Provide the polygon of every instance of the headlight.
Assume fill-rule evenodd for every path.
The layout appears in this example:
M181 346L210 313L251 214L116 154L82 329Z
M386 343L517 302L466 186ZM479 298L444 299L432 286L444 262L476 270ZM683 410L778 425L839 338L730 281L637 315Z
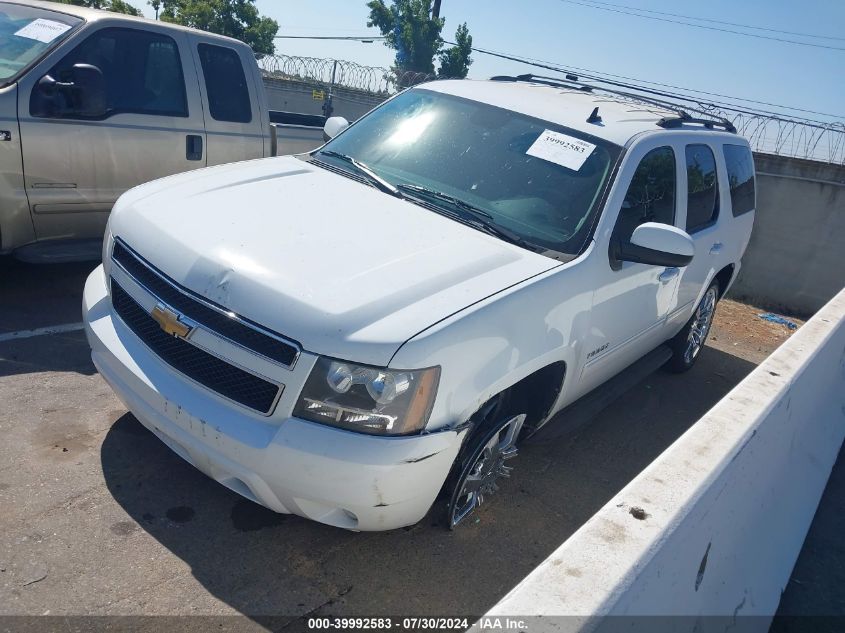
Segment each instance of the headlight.
M430 414L439 381L439 367L410 371L399 371L360 365L321 357L311 372L292 414L303 419L370 434L383 435L405 435L418 432L424 428Z

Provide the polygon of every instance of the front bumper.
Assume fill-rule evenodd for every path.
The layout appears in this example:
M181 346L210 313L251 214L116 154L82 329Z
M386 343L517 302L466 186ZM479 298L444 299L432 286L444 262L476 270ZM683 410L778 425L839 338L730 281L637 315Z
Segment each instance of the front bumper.
M343 528L362 531L394 529L415 523L425 515L440 489L458 453L466 431L445 431L409 437L376 437L328 427L289 416L289 405L280 404L275 414L268 418L254 414L222 399L178 373L152 353L113 313L107 290L107 281L101 265L89 276L84 291L83 310L86 332L96 368L137 419L180 456L220 484L277 512L293 514ZM301 384L287 384L286 392L298 395ZM299 367L308 360L301 357Z

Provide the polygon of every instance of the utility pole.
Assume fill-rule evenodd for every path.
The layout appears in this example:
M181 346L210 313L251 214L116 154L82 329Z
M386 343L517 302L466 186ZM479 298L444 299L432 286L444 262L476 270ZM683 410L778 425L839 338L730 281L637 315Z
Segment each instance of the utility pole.
M441 1L442 0L434 0L434 2L432 12L432 17L436 19L439 18L440 13Z
M326 120L332 116L333 110L333 91L335 84L338 61L334 59L331 81L329 88L329 92L322 107L323 113Z

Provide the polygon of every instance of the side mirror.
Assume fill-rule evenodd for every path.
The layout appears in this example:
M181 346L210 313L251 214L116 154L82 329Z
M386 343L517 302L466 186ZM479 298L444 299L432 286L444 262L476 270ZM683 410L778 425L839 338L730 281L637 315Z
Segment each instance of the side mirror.
M336 117L331 117L326 120L323 130L323 136L325 142L332 139L349 126L349 122L343 117L338 116Z
M37 92L43 97L47 99L53 99L57 95L59 82L56 81L50 74L45 75L37 82L36 87Z
M97 118L104 116L107 111L105 82L102 71L95 65L81 64L74 64L72 69L73 85L76 98L76 112L79 116Z
M634 231L629 242L619 246L619 260L658 266L673 267L683 267L688 265L692 260L695 253L695 246L693 240L685 231L669 225L655 222L647 222L638 226Z

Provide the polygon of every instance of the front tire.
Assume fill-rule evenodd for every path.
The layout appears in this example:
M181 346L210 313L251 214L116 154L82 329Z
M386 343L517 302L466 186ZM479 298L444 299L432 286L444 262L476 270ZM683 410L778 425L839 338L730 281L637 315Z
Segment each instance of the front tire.
M526 417L525 413L514 416L508 416L502 421L492 424L489 428L470 440L470 444L464 453L454 479L448 487L449 499L446 518L449 529L453 529L468 517L483 503L484 499L498 490L497 480L502 477L509 478L512 468L504 463L518 454L516 443Z
M711 327L715 310L719 297L719 283L715 279L708 288L692 316L684 327L669 343L673 353L672 357L667 364L667 368L674 373L683 373L692 368L704 346Z

